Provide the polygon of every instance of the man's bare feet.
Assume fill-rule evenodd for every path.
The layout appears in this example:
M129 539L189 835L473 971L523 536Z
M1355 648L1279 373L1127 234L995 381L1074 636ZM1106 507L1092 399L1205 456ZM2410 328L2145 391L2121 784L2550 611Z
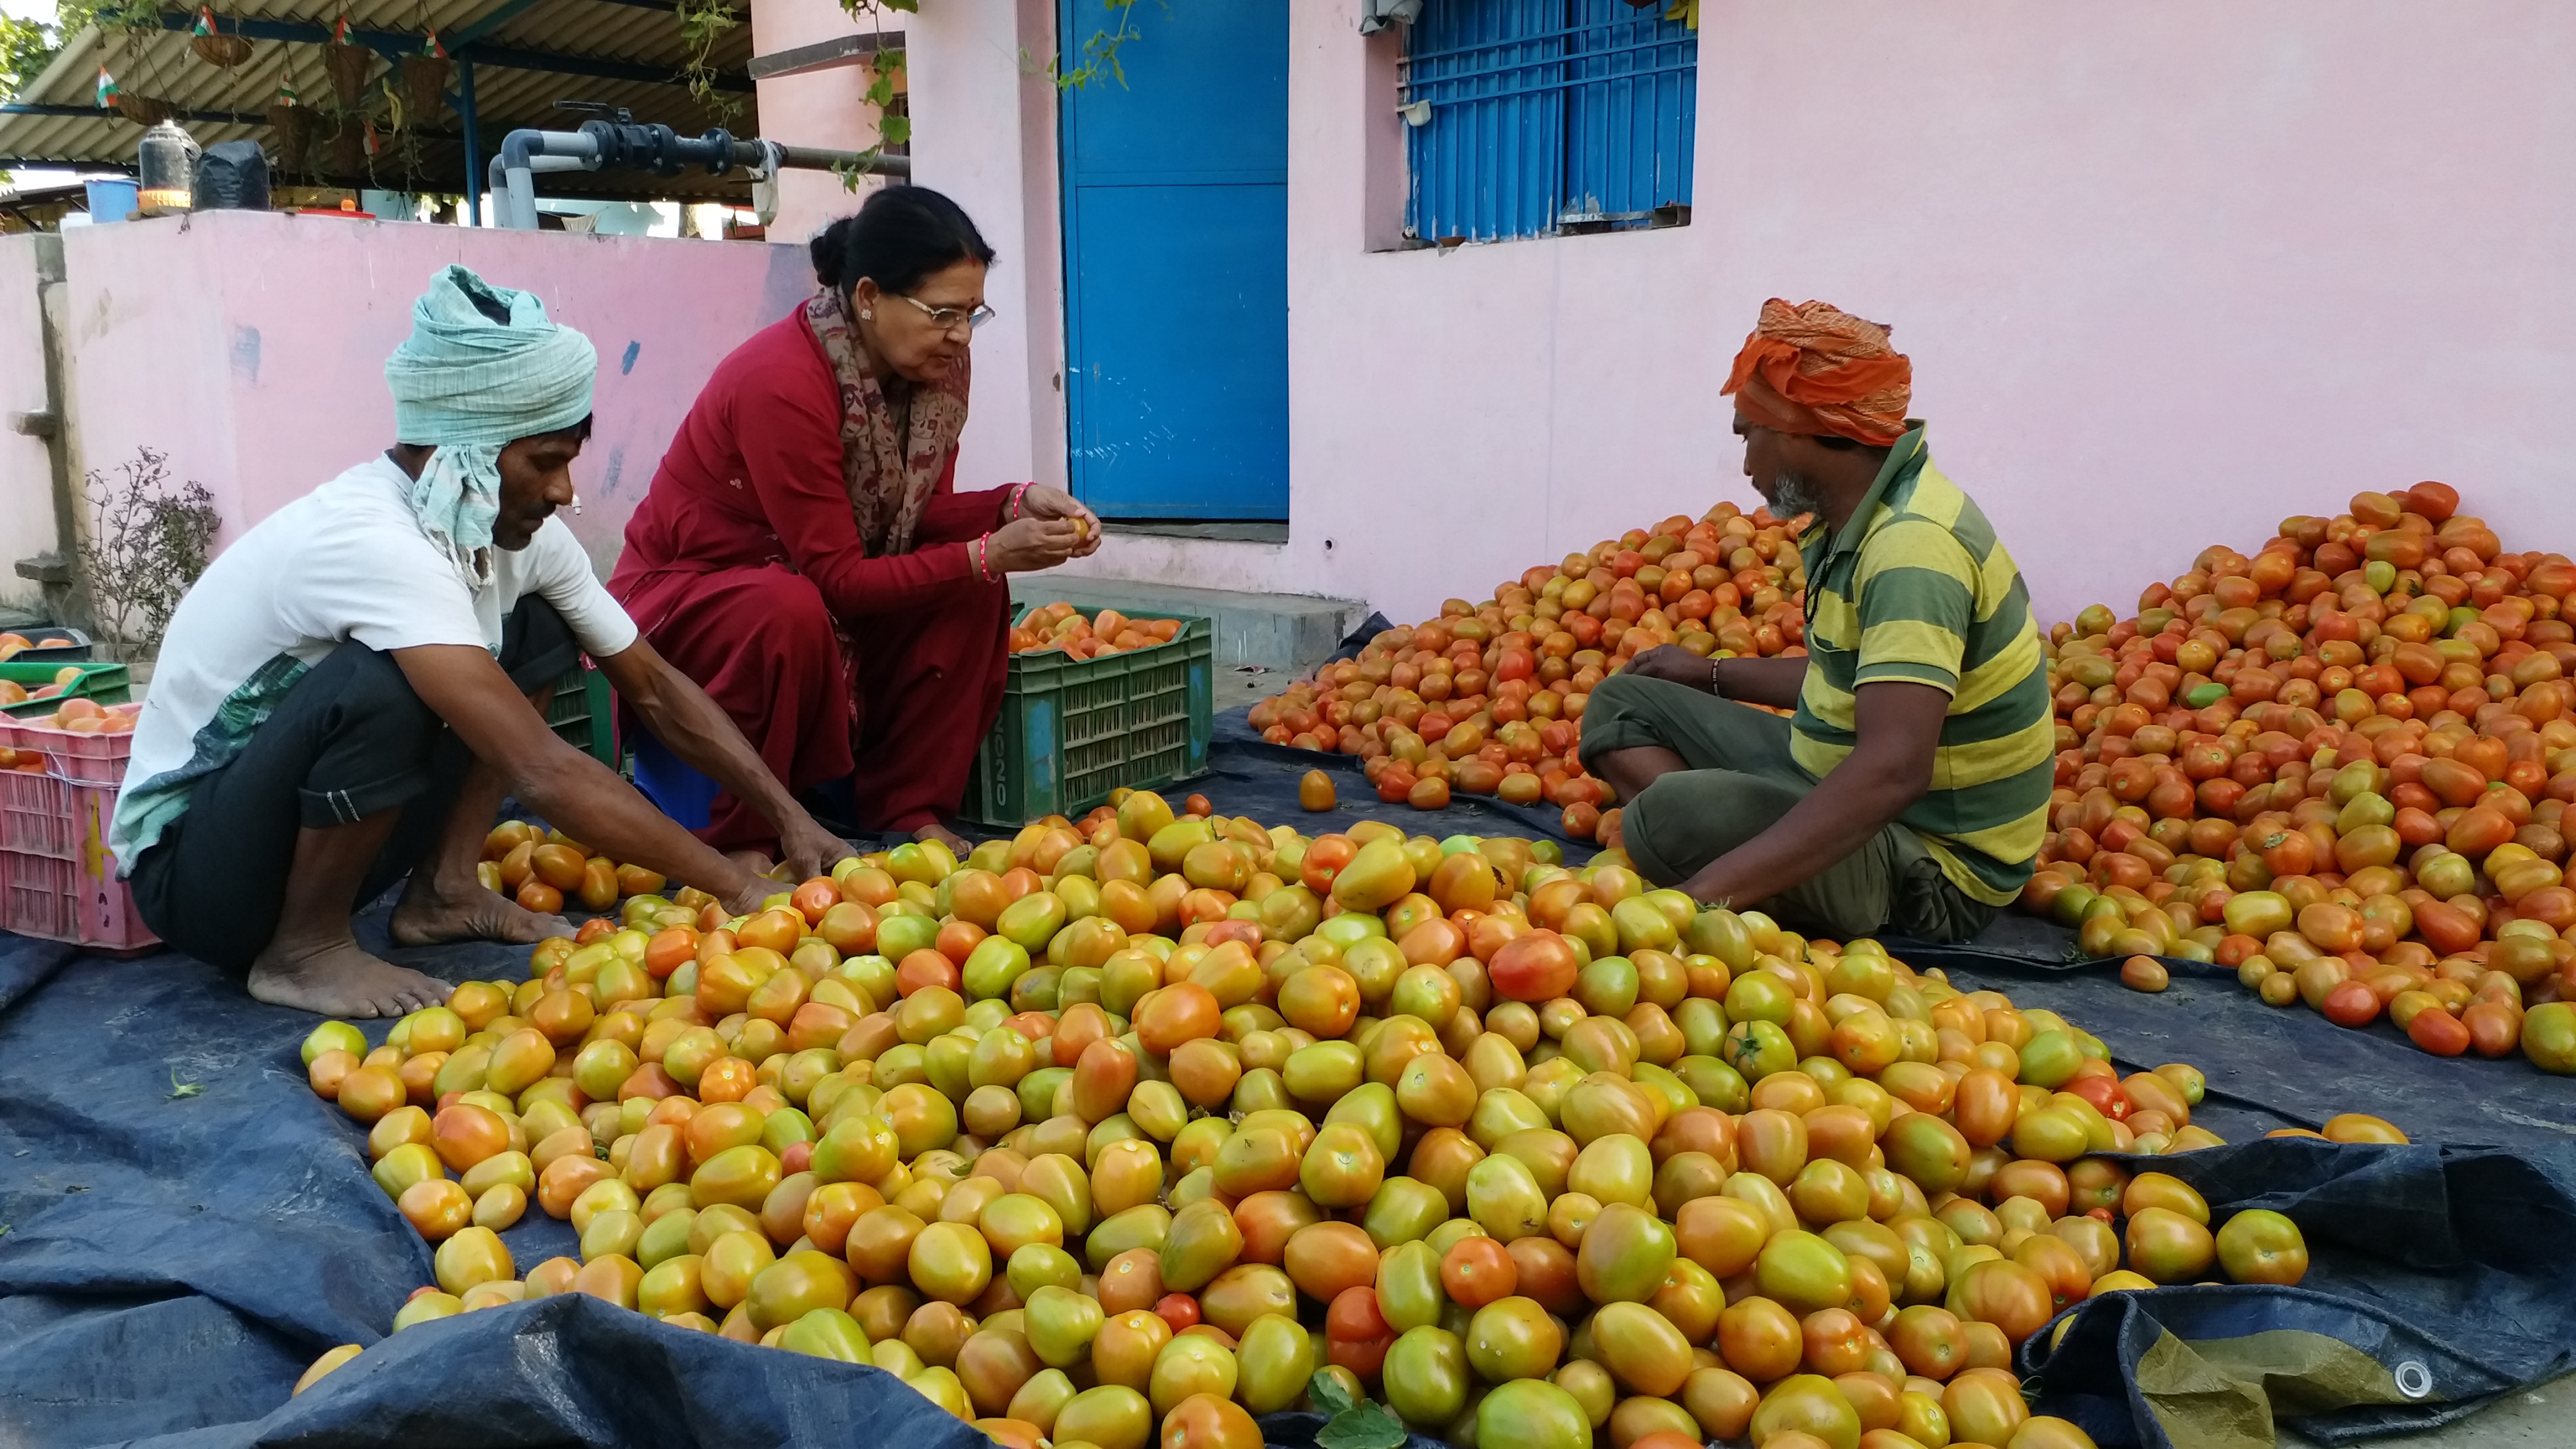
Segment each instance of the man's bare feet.
M248 978L248 993L259 1001L339 1018L393 1017L445 1001L450 990L447 984L420 972L388 963L363 951L346 935L336 941L298 946L275 942L255 961Z
M971 850L971 846L958 834L941 823L934 821L917 829L913 834L914 840L922 842L937 841L947 847L954 857L962 861Z
M397 945L418 946L470 940L528 943L572 934L572 925L560 916L536 914L474 883L463 889L446 889L416 873L388 921L389 934Z

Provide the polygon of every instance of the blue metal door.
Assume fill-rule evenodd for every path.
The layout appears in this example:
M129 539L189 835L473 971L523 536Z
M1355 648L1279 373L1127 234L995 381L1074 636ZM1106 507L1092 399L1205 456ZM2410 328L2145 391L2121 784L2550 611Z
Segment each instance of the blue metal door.
M1138 3L1126 12L1133 32L1116 54L1125 82L1107 68L1063 95L1062 126L1070 474L1075 494L1105 518L1285 521L1288 515L1285 239L1287 0L1187 0L1169 5ZM1101 0L1060 0L1060 45L1068 57L1079 57L1089 38L1122 22Z

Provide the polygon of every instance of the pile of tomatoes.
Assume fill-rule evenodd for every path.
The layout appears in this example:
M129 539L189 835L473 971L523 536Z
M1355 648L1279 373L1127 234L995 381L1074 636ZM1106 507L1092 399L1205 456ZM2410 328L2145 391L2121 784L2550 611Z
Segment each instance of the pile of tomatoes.
M2426 482L2397 495L2363 492L2336 518L2292 517L2252 556L2213 546L2180 578L2148 588L2128 621L2097 605L2054 631L2050 677L2061 721L2052 826L2024 903L2079 929L2079 945L2092 955L2158 954L2221 962L2271 1005L2302 1003L2349 1027L2386 1017L2429 1053L2523 1054L2549 1072L2576 1071L2576 954L2576 892L2563 879L2563 813L2576 794L2576 621L2561 617L2576 571L2564 554L2513 553L2442 484Z
M1181 626L1177 619L1132 619L1113 609L1104 609L1095 616L1084 616L1074 605L1060 601L1033 609L1008 631L1008 649L1014 655L1058 650L1078 661L1150 647L1176 639Z
M1577 839L1604 839L1605 785L1585 772L1575 752L1589 692L1642 650L1672 643L1704 657L1803 653L1803 576L1795 524L1722 502L1697 522L1678 515L1507 581L1482 605L1449 599L1437 619L1380 633L1354 660L1337 662L1252 709L1250 723L1269 742L1360 757L1381 800L1427 810L1444 808L1454 792L1563 807L1565 831Z
M594 854L560 831L546 830L526 821L505 821L488 835L477 870L479 882L487 889L512 899L523 908L542 915L558 914L570 903L592 912L606 911L625 898L655 897L667 884L663 876L642 867L621 864Z
M324 1025L305 1046L312 1086L368 1126L377 1180L436 1249L437 1281L402 1307L395 1328L555 1293L585 1292L685 1328L883 1368L1007 1445L1256 1449L1253 1415L1371 1395L1414 1429L1491 1449L1736 1439L1835 1446L2086 1445L2072 1424L2029 1416L2009 1367L2012 1347L2090 1294L2210 1279L2297 1283L2307 1250L2287 1217L2250 1210L2220 1220L2188 1184L2101 1154L2182 1152L2219 1141L2191 1120L2202 1077L2185 1064L2120 1077L2100 1042L2055 1015L1915 972L1866 939L1838 946L1643 885L1613 851L1574 873L1521 839L1410 838L1380 821L1313 838L1235 818L1184 816L1144 791L1077 824L1057 817L956 860L934 843L849 860L740 920L697 895L645 896L534 951L524 982L468 982L367 1052L353 1027ZM578 1230L581 1252L520 1270L499 1237L531 1200ZM2354 1116L2328 1125L2336 1140L2403 1140L2387 1122ZM308 1384L357 1353L347 1345L314 1364Z

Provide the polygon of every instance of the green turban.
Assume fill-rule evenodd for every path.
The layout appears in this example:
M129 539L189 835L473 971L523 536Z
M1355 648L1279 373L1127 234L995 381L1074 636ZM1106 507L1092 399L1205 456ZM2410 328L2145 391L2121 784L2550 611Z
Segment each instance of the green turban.
M572 427L591 414L597 351L582 333L550 322L540 300L529 293L491 285L460 264L441 269L413 309L413 332L386 362L386 378L396 402L397 442L435 447L409 498L425 532L452 557L469 588L480 588L499 504L499 453L515 440Z

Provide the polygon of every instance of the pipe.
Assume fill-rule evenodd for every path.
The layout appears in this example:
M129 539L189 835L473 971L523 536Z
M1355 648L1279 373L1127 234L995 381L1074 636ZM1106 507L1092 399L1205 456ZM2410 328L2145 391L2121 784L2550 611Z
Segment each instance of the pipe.
M633 123L619 111L619 119L586 121L577 132L512 130L489 165L496 226L530 231L538 228L533 175L539 171L641 169L672 177L692 166L702 166L711 174L723 174L739 165L762 177L784 168L845 171L902 178L912 175L908 157L790 146L756 138L735 138L719 127L697 137L682 137L665 125Z
M507 201L496 193L495 207L503 227L530 231L538 228L533 181L534 161L539 158L567 161L571 164L546 166L547 170L596 169L600 162L598 141L585 132L562 132L522 129L510 131L495 162L506 179Z
M482 224L480 179L483 172L474 65L469 58L457 62L458 88L456 94L456 106L462 125L466 192L464 206L467 225L479 228Z
M879 153L873 154L764 143L772 145L778 156L776 166L799 169L836 170L854 170L861 174L885 176L907 181L912 173L909 157Z

